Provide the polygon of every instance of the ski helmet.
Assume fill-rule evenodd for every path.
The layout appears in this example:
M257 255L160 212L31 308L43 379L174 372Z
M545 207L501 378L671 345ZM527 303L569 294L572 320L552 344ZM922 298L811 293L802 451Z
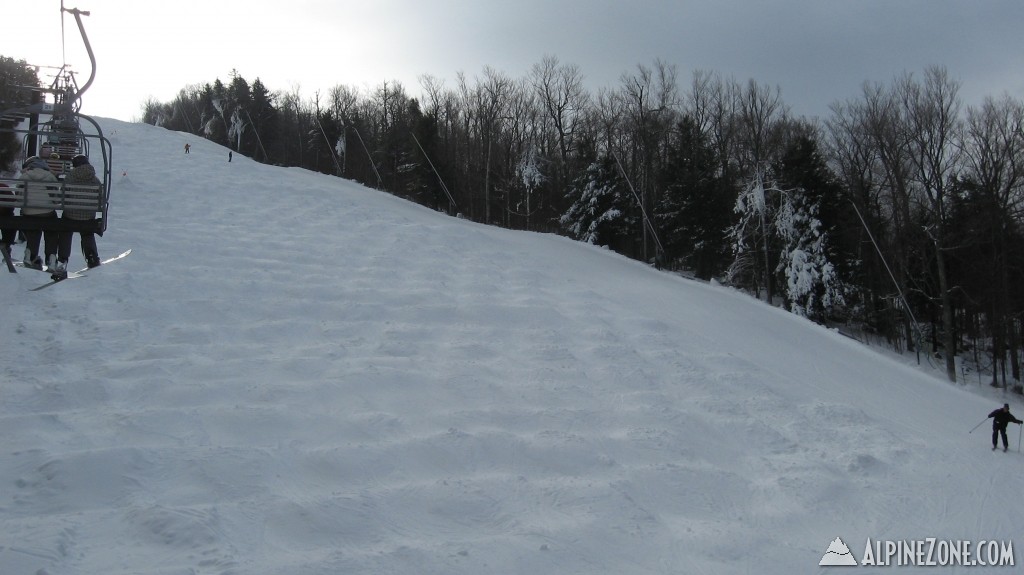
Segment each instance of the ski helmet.
M49 167L47 163L41 158L37 156L31 156L25 160L22 166L22 170L35 169L43 169L49 171Z

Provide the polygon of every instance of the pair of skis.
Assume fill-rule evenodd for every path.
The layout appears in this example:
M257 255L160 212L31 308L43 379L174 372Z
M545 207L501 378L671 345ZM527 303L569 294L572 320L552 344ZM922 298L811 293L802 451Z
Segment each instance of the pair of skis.
M67 273L66 277L54 279L47 283L31 289L30 291L38 291L44 289L68 279L84 277L89 270L94 268L87 267L76 271ZM118 255L101 261L99 267L124 258L128 256L133 250L129 249ZM16 262L15 266L21 264L21 267L26 267L20 262ZM26 268L29 269L37 269L35 268ZM40 271L47 271L45 270L37 270Z

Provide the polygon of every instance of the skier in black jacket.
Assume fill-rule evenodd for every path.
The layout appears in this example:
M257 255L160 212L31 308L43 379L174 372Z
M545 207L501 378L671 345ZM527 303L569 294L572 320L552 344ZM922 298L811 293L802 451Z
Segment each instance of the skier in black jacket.
M1004 453L1008 449L1008 441L1006 431L1006 427L1010 422L1020 424L1024 423L1013 416L1010 411L1008 402L1000 409L995 410L988 415L989 418L993 418L993 432L992 436L993 450L997 449L997 441L1001 433L1002 440L1004 447Z

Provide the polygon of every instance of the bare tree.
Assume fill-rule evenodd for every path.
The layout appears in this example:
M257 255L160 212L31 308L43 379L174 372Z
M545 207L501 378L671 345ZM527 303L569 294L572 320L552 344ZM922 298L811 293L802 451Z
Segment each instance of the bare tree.
M898 84L897 89L903 108L907 130L911 164L914 171L914 179L925 200L924 206L929 216L927 232L933 245L941 311L947 376L952 381L956 381L957 374L955 368L956 340L954 328L952 289L946 263L948 207L951 185L961 160L960 146L962 135L962 123L959 117L961 105L958 95L959 83L949 78L945 68L933 67L926 70L924 80L921 84L907 74Z
M737 161L742 171L747 174L752 174L774 158L781 151L782 129L789 112L781 99L781 91L777 86L773 89L762 85L751 79L744 90L739 94L738 133L739 143Z
M779 191L767 170L768 164L782 153L782 136L788 112L782 101L779 88L769 89L750 79L745 90L740 93L738 103L736 161L741 173L747 180L747 189L751 190L754 201L748 203L748 208L757 210L760 223L759 229L753 226L747 229L758 236L747 240L753 245L759 244L764 265L762 276L766 292L766 301L772 302L774 297L774 251L770 244L773 231L770 226L774 218L773 204L779 204L776 197L774 202L768 196Z
M658 60L652 69L639 64L636 73L621 75L622 128L626 147L626 161L630 172L628 176L639 193L639 208L642 213L641 246L641 259L649 261L652 239L656 258L660 259L660 244L653 223L653 208L660 199L657 187L657 175L666 158L666 142L669 130L678 116L681 101L678 91L676 68Z
M983 214L981 229L971 230L978 236L986 235L989 247L986 251L985 288L991 295L988 310L992 344L993 372L993 385L998 385L998 375L1002 370L1004 386L1006 381L1006 360L1009 355L1013 379L1020 381L1021 371L1017 350L1020 346L1018 333L1013 324L1012 296L1014 287L1010 279L1012 240L1024 201L1024 105L1007 96L999 100L987 98L980 108L968 110L964 137L964 185L974 194Z
M358 89L345 85L337 85L330 89L329 96L329 108L336 117L346 120L352 118L355 113L360 97Z
M589 95L583 87L583 77L577 65L562 65L555 56L545 56L540 63L534 65L530 74L530 82L546 115L551 121L555 135L561 166L567 166L575 143L578 125L589 104Z
M736 145L739 110L739 96L741 89L735 81L725 81L720 77L705 71L694 72L686 108L693 118L701 133L708 134L709 138L716 150L720 163L720 170L723 177L731 179L733 151Z
M896 91L882 86L865 84L862 89L862 100L857 107L858 121L852 128L870 143L879 189L877 205L866 204L869 221L875 221L885 228L885 234L878 238L886 254L894 254L889 260L899 293L907 293L912 281L910 261L918 243L912 216L912 162L908 131ZM919 352L921 335L912 319L911 312L909 308L898 318L902 321L906 342Z
M906 287L895 279L885 253L891 254L890 229L886 224L889 219L882 211L885 174L880 157L881 153L872 135L869 107L864 101L852 100L847 102L833 104L831 116L826 125L830 137L828 143L832 169L845 184L844 189L861 222L858 258L863 274L856 283L863 306L863 320L881 333L899 349L903 338L900 333L900 326L890 320L903 305L892 306L893 299L884 296L895 287L901 295Z
M484 154L484 223L492 222L491 203L491 176L493 148L494 142L499 136L503 126L508 117L507 109L513 89L513 82L509 77L489 67L485 67L483 78L478 78L473 94L474 114L478 119Z

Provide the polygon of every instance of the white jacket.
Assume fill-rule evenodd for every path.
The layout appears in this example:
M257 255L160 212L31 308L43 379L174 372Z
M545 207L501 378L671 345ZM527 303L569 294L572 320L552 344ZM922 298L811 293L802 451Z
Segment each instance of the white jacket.
M21 179L26 180L26 194L28 198L28 203L36 205L43 204L51 200L51 193L47 191L48 187L40 185L38 182L52 182L56 184L58 180L50 171L39 168L30 168L22 172ZM38 208L22 208L21 215L44 215L55 213L55 208L46 209ZM55 185L52 189L56 189Z

